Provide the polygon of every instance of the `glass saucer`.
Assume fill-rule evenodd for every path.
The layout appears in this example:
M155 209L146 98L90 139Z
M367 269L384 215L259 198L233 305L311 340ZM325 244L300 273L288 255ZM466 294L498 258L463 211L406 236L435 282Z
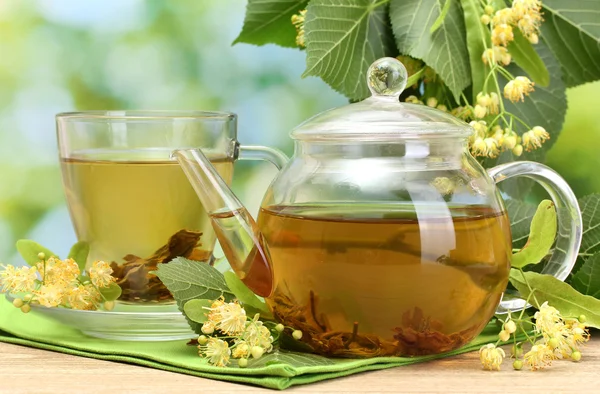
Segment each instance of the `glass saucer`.
M189 339L198 336L191 329L182 313L178 309L175 303L163 305L138 305L124 304L117 302L113 311L94 311L76 310L55 307L49 308L39 305L32 305L31 312L41 314L70 327L77 329L88 336L112 340L129 341L163 341ZM11 303L15 298L6 293L6 300Z

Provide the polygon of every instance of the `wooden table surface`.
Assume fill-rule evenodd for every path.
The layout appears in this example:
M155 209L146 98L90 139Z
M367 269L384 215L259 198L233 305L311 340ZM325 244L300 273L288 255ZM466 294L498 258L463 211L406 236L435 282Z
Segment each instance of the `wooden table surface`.
M503 393L548 393L561 392L600 393L600 338L590 341L583 350L582 362L558 361L546 370L534 372L526 370L514 371L509 360L505 360L502 372L481 371L477 351L441 360L384 370L364 373L308 385L292 387L285 392L342 393ZM0 393L14 394L25 393L148 393L249 393L274 391L251 386L211 380L137 366L79 357L8 344L0 343Z

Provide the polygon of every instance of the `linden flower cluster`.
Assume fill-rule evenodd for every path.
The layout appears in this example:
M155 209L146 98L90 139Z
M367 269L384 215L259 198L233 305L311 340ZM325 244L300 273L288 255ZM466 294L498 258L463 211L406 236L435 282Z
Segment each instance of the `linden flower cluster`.
M475 102L471 105L463 95L465 104L453 110L453 114L467 121L471 120L470 125L476 130L470 141L470 150L473 155L494 158L504 151L511 151L514 156L521 156L524 150L530 151L538 148L551 137L541 125L532 127L515 115L505 110L500 95L514 103L521 102L534 90L534 83L525 76L514 76L503 67L511 64L512 58L507 47L514 39L514 29L518 28L531 43L536 44L539 40L538 34L541 21L541 0L514 0L511 7L495 10L490 1L484 7L480 22L490 28L491 44L487 41L483 42L485 49L482 58L483 65L490 67L484 83L483 90L476 95ZM528 131L519 135L515 131L516 122L522 124ZM501 91L498 75L503 75L508 81Z
M532 345L531 349L523 355L522 345L514 340L512 355L515 359L513 363L513 368L519 370L525 365L532 370L539 370L551 365L552 361L559 359L570 359L578 362L582 357L580 349L583 344L589 340L589 332L585 324L586 317L582 315L577 318L564 318L557 309L544 302L534 316L535 324L528 319L522 319L522 313L519 319L513 320L509 317L504 323L499 335L499 341L495 344L487 344L480 349L480 359L484 369L489 370L499 370L505 355L504 350L496 346L501 342L508 342L516 331L518 322L521 329L523 324L529 324L533 326L534 332L533 338L528 336L528 340Z
M292 23L296 29L296 45L299 47L305 47L305 34L304 25L306 13L306 10L302 10L297 14L293 15L291 18Z
M115 280L111 275L113 271L109 264L103 261L95 261L87 272L87 277L83 276L76 262L72 259L61 260L55 257L46 258L45 253L39 253L37 257L41 260L34 266L28 267L15 267L11 265L1 266L0 275L1 292L9 292L13 294L24 294L22 298L14 298L13 306L20 308L25 314L31 310L31 304L37 304L47 307L54 307L61 306L73 309L86 310L96 310L103 303L104 309L111 310L114 306L113 301L105 302L99 289L110 286Z
M201 330L203 334L198 337L198 347L199 355L207 359L209 363L215 366L222 367L229 365L232 359L237 359L238 366L243 368L247 366L249 357L257 359L272 351L274 338L270 329L259 320L260 314L256 314L253 318L249 318L241 305L236 300L227 304L222 297L212 303L211 307L204 307L207 311L207 321L202 325ZM277 324L273 329L280 334L286 328L281 324ZM302 331L296 330L291 335L297 340L301 339Z

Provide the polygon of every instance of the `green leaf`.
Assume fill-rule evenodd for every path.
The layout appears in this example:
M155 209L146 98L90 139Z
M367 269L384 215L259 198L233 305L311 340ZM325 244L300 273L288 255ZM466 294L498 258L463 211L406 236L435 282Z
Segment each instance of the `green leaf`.
M421 77L423 75L426 68L424 67L418 71L408 77L407 81L406 86L411 86L417 83Z
M70 250L68 257L74 260L78 265L81 272L85 271L87 258L88 257L90 248L88 243L84 241L80 241L74 244Z
M188 301L184 304L183 311L186 317L193 322L202 324L207 321L208 317L207 316L208 311L205 307L209 308L213 304L214 300L202 299L193 299Z
M105 287L99 288L99 290L106 302L107 301L113 301L119 298L122 292L122 290L120 286L115 283L111 283L108 287Z
M541 24L541 38L551 49L559 61L563 71L564 79L568 87L574 86L600 79L600 1L594 0L544 0L542 4L545 21Z
M402 53L425 61L443 80L457 100L464 89L471 84L471 73L465 37L466 33L463 15L460 5L457 1L449 1L450 9L440 28L431 35L430 30L435 20L442 13L442 0L391 0L390 11L390 16L398 50Z
M369 95L366 79L366 71L373 62L381 57L392 56L397 53L388 21L387 8L387 1L373 0L311 0L308 6L305 23L306 59L306 69L303 76L319 76L334 89L351 99L363 99Z
M531 223L529 236L526 245L518 252L512 255L512 259L511 266L517 268L522 268L527 265L539 263L549 252L555 240L557 229L557 219L556 210L553 202L549 200L543 200L538 207Z
M445 2L443 6L440 14L434 22L430 29L430 33L433 34L437 29L441 27L442 24L450 9L451 3L454 0L445 0Z
M485 50L484 42L491 44L491 40L489 30L481 23L480 18L483 12L483 8L479 0L461 0L466 31L466 39L469 57L472 83L472 94L474 98L478 93L483 91L484 82L490 71L489 66L484 65L482 61L482 56Z
M34 267L36 263L40 261L38 254L42 251L45 255L46 259L53 257L58 257L58 255L48 249L37 243L31 240L21 239L16 242L16 247L18 251L27 264Z
M201 262L193 261L182 257L178 257L166 264L159 264L157 270L152 272L158 277L171 293L176 301L179 309L184 312L183 308L186 302L193 299L209 299L214 300L222 296L229 302L235 298L234 294L230 290L225 281L223 274L210 265ZM188 322L193 330L200 335L201 325L188 319Z
M508 46L508 50L516 64L524 70L529 75L530 79L534 81L536 85L545 87L549 86L550 80L550 76L545 64L535 50L532 44L523 35L519 29L514 29L514 40Z
M587 196L586 196L579 200L579 204L582 215L583 230L582 237L582 241L579 253L591 254L600 251L600 194L592 194Z
M335 361L325 357L307 353L292 352L282 350L278 350L265 355L258 359L254 360L253 358L248 367L255 367L253 368L263 367L276 364L285 364L295 368L302 367L307 367L311 366L315 367L322 366L334 365Z
M533 272L522 272L516 269L511 269L510 276L510 283L520 292L522 299L528 299L531 304L538 308L545 302L559 310L563 316L577 317L583 314L588 318L586 324L592 327L600 328L600 300L588 295L583 295L567 284L549 275L540 274ZM531 286L532 292L529 289L527 282Z
M525 244L529 235L531 222L536 211L537 207L533 204L526 203L522 201L514 199L505 200L505 204L511 224L511 231L513 243L513 248L522 248Z
M270 43L276 44L285 47L296 47L296 30L294 26L291 22L291 17L306 8L309 0L249 0L247 5L245 18L242 30L239 35L235 40L233 44L240 43L246 43L258 45L264 45Z
M596 253L591 257L585 260L585 261L581 267L573 276L571 280L572 286L578 291L583 294L592 296L600 300L600 253Z
M274 318L264 301L262 301L238 278L236 274L230 271L228 271L223 274L227 285L232 292L245 308L248 306L253 308L256 312L260 313L261 317L265 319L269 319ZM250 315L251 311L246 310Z

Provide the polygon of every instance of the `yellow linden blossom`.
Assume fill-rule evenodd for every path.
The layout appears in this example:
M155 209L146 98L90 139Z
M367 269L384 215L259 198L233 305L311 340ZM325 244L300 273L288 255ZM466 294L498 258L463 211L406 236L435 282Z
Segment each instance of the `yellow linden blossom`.
M35 299L40 305L47 307L54 307L58 306L63 303L64 296L64 288L58 285L54 284L50 284L41 287L38 291L34 291Z
M226 366L229 362L231 354L231 350L227 342L223 340L215 338L210 338L205 346L201 346L201 354L208 358L210 363L215 366L222 367Z
M36 267L23 267L17 268L11 265L6 265L0 272L0 276L2 287L2 292L8 291L13 293L30 292L35 288L35 280L38 279Z
M487 156L491 158L496 158L500 151L499 147L500 148L498 141L494 138L485 138L484 141L486 145L487 149Z
M248 358L250 353L250 346L243 340L239 340L241 341L237 341L232 353L233 358Z
M295 26L297 34L296 39L296 44L300 47L305 47L305 34L304 25L306 13L306 10L301 10L298 15L293 15L291 19L292 24Z
M487 370L500 370L500 366L505 356L505 352L502 348L498 348L493 344L487 344L480 348L480 359L484 369Z
M492 19L493 25L507 24L511 24L515 21L515 16L514 9L510 8L505 8L497 11L494 15Z
M490 95L490 103L488 107L489 113L493 115L495 115L499 113L499 109L500 101L498 94L494 92L493 91Z
M498 46L506 46L510 42L514 40L514 36L513 29L510 25L506 24L499 24L494 27L492 31L492 41L493 45Z
M534 89L534 83L526 77L520 76L510 81L505 85L503 93L505 98L507 98L513 102L524 101L524 96L528 96Z
M560 312L555 308L549 305L548 306L548 302L544 302L540 307L538 311L534 315L535 320L536 318L535 329L538 333L545 333L552 332L558 323L559 324L561 321Z
M271 351L273 347L272 343L274 339L271 334L271 333L267 327L263 325L263 322L258 320L258 316L255 317L248 325L245 330L241 335L240 338L248 345L250 349L257 346L262 348L267 352Z
M209 310L208 319L215 324L215 328L228 335L237 335L244 331L247 318L245 311L237 301L228 303L225 303L221 298L212 304L210 308L204 308Z
M95 261L92 265L88 272L90 279L95 286L100 287L106 287L115 281L115 278L111 276L113 270L107 262L101 261Z
M531 370L538 370L550 365L551 365L553 359L555 359L554 352L548 345L540 343L532 346L531 350L524 355L524 361L526 365L530 367Z
M100 301L101 297L100 295L94 287L79 284L67 289L65 297L68 303L72 309L85 310L91 310L96 309L96 304Z
M55 257L51 257L44 262L38 262L36 266L45 284L55 284L64 287L68 286L69 283L76 280L80 273L77 263L72 259L61 260Z
M549 134L543 127L539 126L535 126L533 129L526 132L522 136L522 143L525 149L528 151L541 147L542 144L550 138Z

